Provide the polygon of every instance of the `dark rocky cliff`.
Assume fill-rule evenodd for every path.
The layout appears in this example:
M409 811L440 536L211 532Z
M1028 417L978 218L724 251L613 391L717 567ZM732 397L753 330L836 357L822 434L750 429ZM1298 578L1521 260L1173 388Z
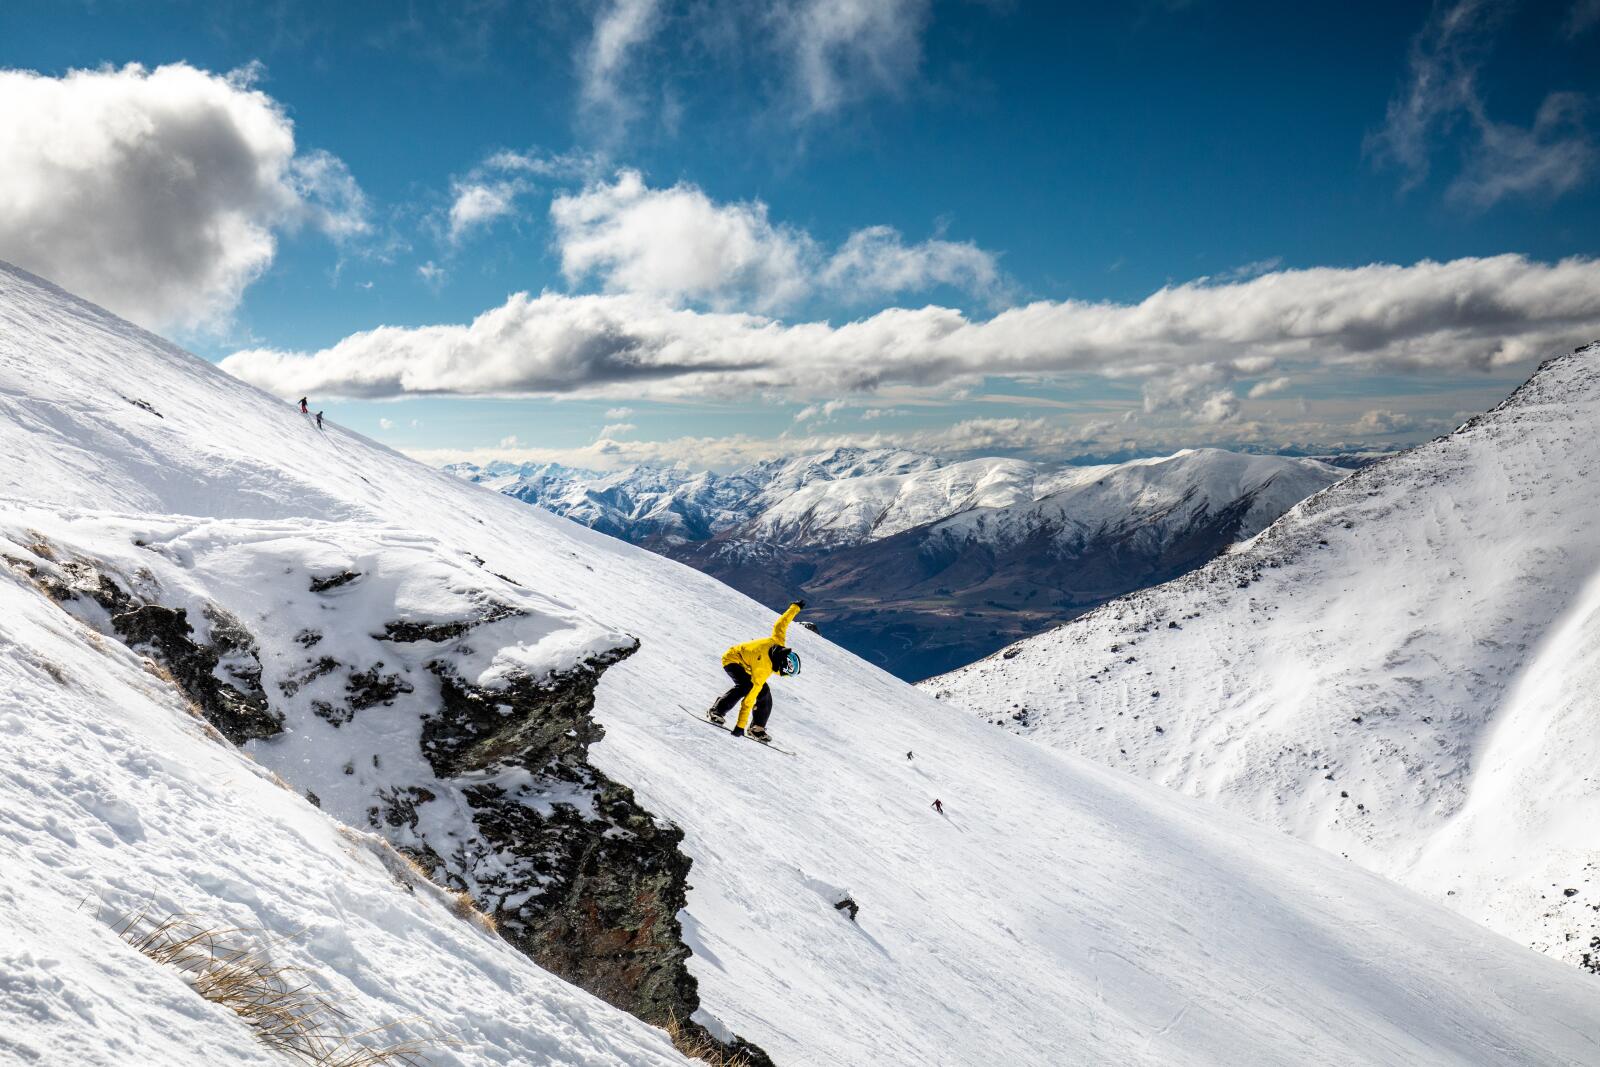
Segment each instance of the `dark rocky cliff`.
M691 859L680 850L681 830L658 820L639 803L631 789L600 772L589 761L589 747L604 736L592 714L597 686L605 670L638 650L637 640L538 678L519 675L492 689L467 682L439 646L516 612L505 605L489 605L472 620L437 623L389 622L374 638L395 650L386 662L344 663L321 652L322 631L298 627L292 642L299 663L273 686L264 685L260 639L219 605L171 605L153 575L141 572L132 580L96 560L72 554L39 539L23 554L6 554L6 562L29 576L65 609L153 661L189 699L192 708L233 745L277 736L300 702L334 728L402 701L420 714L422 755L437 777L432 783L391 784L374 792L365 820L441 884L468 893L505 939L556 974L650 1023L673 1027L690 1045L712 1046L755 1067L771 1063L761 1050L738 1038L723 1044L690 1019L700 1004L678 915L686 900ZM477 833L468 839L434 840L419 830L419 809L435 800L440 781L458 791ZM322 679L342 680L342 701L312 699L302 689ZM294 780L313 802L334 783ZM345 581L311 586L318 594L360 578L351 574Z

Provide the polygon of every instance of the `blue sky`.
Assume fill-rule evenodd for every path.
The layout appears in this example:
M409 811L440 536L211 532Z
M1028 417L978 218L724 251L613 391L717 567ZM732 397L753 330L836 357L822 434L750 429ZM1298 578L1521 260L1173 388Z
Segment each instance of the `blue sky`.
M587 4L95 3L17 7L0 14L0 68L0 103L40 121L0 122L0 146L23 174L0 219L0 256L52 277L280 393L313 392L332 418L430 459L553 458L604 466L641 459L725 465L794 448L857 442L1057 457L1211 444L1347 446L1415 441L1496 400L1540 358L1600 334L1600 190L1593 136L1600 96L1600 3L1353 4L1314 10L1203 1L1113 5L837 0L785 4L603 0ZM149 123L130 148L128 115Z

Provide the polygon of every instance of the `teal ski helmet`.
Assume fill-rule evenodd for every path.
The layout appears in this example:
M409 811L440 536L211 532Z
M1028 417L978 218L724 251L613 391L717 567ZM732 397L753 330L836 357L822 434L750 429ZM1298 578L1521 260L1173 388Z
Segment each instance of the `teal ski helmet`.
M780 668L780 673L785 676L795 676L801 674L801 660L797 653L791 650L788 650L783 664Z

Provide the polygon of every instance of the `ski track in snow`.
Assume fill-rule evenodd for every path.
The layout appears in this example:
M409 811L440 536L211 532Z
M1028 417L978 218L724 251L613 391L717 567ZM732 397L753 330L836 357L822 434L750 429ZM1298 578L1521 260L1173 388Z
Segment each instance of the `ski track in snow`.
M596 714L608 731L591 755L655 814L684 828L692 888L683 920L708 1026L752 1039L782 1064L1579 1064L1600 1061L1600 1004L1585 977L1313 847L1115 771L1024 742L887 676L797 626L790 632L807 672L776 683L773 734L799 755L780 759L687 721L674 705L703 706L724 687L720 651L771 629L766 610L689 569L410 462L331 423L321 435L280 402L22 273L0 267L0 496L9 555L34 528L119 567L144 558L173 595L228 601L277 648L315 605L277 590L268 560L306 572L360 553L417 595L418 614L462 610L442 594L505 574L540 629L476 653L570 657L624 634L641 637L641 650L603 675ZM0 826L12 861L0 869L4 955L0 971L0 1042L26 1045L39 1063L193 1062L269 1063L239 1025L190 995L176 976L121 947L93 911L149 904L284 934L284 952L373 1024L416 1014L463 1036L433 1063L680 1063L662 1036L542 972L501 942L451 917L431 891L402 892L369 851L237 752L208 739L178 698L117 643L73 619L10 572L0 583L8 643L0 665ZM294 733L250 747L300 789L324 786L296 760ZM843 890L861 905L856 923L832 907ZM354 745L353 734L328 733L323 744Z

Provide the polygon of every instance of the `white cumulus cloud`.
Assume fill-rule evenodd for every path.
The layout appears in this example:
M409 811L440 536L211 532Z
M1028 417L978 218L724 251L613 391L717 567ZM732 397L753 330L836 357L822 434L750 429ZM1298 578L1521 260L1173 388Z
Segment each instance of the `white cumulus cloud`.
M809 405L803 408L794 415L793 422L799 423L817 419L827 421L846 406L846 402L839 400L830 400L825 402Z
M889 226L875 226L856 231L830 258L819 274L821 284L840 293L871 297L946 286L980 294L993 292L1001 282L996 257L972 243L931 240L908 246L898 232Z
M666 189L649 189L639 171L623 170L612 183L591 184L581 192L557 197L551 207L564 274L573 282L596 274L608 291L648 294L672 301L691 300L725 304L739 298L758 308L769 308L793 302L806 292L811 239L801 232L772 223L763 202L717 204L696 186L682 183Z
M1233 383L1283 367L1456 373L1518 364L1600 336L1600 261L1580 258L1544 263L1509 255L1412 264L1284 270L1225 285L1199 281L1164 288L1136 303L1039 301L976 320L948 307L891 308L841 326L819 321L789 324L762 315L689 310L637 295L518 294L467 324L371 329L314 354L252 349L226 358L224 368L269 390L374 397L413 395L580 395L624 399L769 395L793 399L839 399L897 385L955 389L991 376L1043 376L1088 373L1147 382L1146 405L1216 419L1231 418Z
M1416 428L1416 421L1412 416L1387 409L1375 409L1365 412L1356 423L1356 430L1363 433L1382 434L1403 433Z
M253 86L254 69L223 76L180 63L149 69L134 63L119 69L75 70L57 78L19 70L0 70L0 256L149 327L189 330L219 327L236 308L246 287L273 262L278 231L310 224L341 241L368 231L366 198L341 161L325 152L297 154L292 123L277 102Z
M763 201L716 202L697 186L681 182L668 188L651 188L637 170L623 169L609 182L592 182L579 192L557 196L550 207L564 274L573 283L596 277L605 291L650 295L672 303L694 302L719 307L739 305L760 310L784 309L819 291L848 299L866 299L948 285L980 294L994 294L1001 283L996 257L972 243L932 240L909 245L892 227L875 226L856 231L832 254L804 230L773 222Z
M453 242L458 242L470 231L485 226L514 212L516 195L521 191L514 182L500 181L491 183L477 182L462 183L454 188L454 198L448 215L448 235Z

